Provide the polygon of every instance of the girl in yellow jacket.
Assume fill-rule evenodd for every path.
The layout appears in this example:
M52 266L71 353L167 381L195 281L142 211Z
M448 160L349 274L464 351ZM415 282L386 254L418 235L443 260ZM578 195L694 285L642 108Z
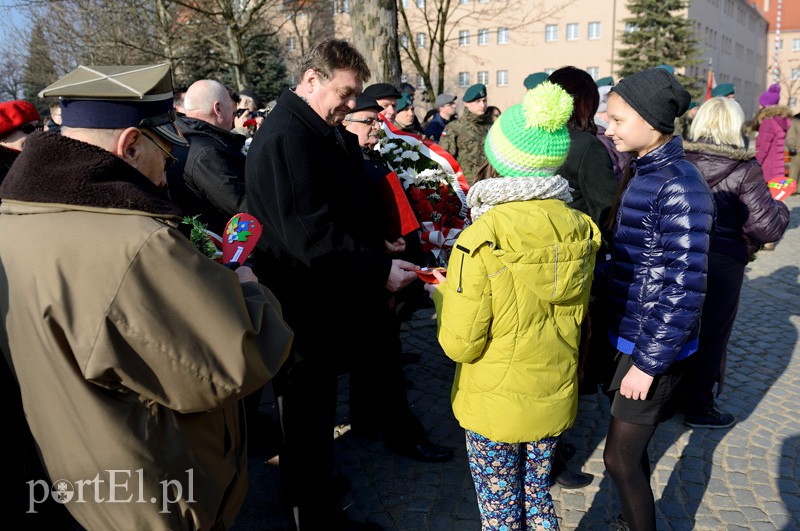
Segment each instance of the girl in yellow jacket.
M485 167L486 177L472 186L467 198L474 223L461 233L450 258L446 282L439 273L440 284L427 286L437 308L439 341L448 356L458 363L451 398L455 416L466 431L467 451L484 529L558 529L558 522L549 492L551 463L558 437L574 422L578 400L577 366L580 326L586 312L600 232L588 216L566 205L572 200L567 180L554 173L562 165L569 148L569 136L565 125L573 110L572 98L559 86L546 82L527 93L522 104L510 108L493 125L483 146L490 165Z

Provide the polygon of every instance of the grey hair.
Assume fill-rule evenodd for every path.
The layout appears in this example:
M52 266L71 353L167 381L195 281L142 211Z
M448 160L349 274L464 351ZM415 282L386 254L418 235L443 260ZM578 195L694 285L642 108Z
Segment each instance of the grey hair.
M743 111L738 103L733 99L725 97L714 97L702 104L699 108L692 122L689 136L690 140L695 141L705 139L719 145L732 145L738 147L744 147L744 140L742 134L742 126L745 120Z

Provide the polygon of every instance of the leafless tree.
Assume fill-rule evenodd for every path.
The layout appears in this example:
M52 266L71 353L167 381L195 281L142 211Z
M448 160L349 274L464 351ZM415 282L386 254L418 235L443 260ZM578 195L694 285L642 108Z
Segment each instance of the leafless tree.
M396 86L400 81L401 68L397 33L398 21L396 0L374 0L370 2L358 1L352 1L350 15L353 45L365 56L375 82L388 82Z
M420 75L429 94L443 93L445 85L448 48L458 39L457 29L461 23L469 19L478 20L492 20L505 25L510 32L546 19L551 18L575 0L564 0L558 3L547 2L543 0L509 0L483 3L477 2L462 4L455 0L396 0L399 20L400 49ZM422 35L421 40L417 42L417 35Z

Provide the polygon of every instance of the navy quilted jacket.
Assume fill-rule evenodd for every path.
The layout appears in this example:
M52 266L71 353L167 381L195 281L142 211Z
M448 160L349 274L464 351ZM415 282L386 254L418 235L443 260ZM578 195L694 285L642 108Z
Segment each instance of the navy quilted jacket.
M611 248L612 261L609 282L611 314L610 340L619 351L633 356L633 362L641 370L651 375L663 374L673 361L687 357L696 350L700 316L706 288L707 258L715 208L709 187L695 166L685 160L681 137L674 137L669 142L633 162L635 173L623 194L616 218L616 225Z

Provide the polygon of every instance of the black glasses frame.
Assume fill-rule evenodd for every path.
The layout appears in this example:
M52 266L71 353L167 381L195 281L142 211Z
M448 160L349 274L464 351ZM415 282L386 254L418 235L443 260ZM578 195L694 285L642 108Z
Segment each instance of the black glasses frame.
M143 136L150 140L154 144L164 153L167 155L167 159L165 159L164 168L165 171L171 167L177 162L177 158L168 151L163 147L154 139L147 134L142 130L141 132Z

